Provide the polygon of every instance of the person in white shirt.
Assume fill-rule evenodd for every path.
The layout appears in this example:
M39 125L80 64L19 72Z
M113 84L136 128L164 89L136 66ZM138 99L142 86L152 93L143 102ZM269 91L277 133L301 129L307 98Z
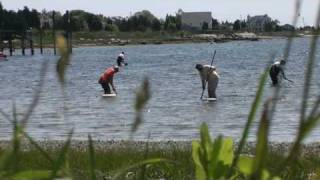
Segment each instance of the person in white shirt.
M129 64L125 62L124 59L124 52L122 52L118 55L117 60L117 64L120 68L122 66L126 66Z
M217 72L216 73L216 68L213 66L207 65L197 64L195 68L198 70L201 78L202 85L202 89L205 90L206 84L208 81L208 97L211 98L217 98L216 93L216 89L218 85L219 80L219 76Z

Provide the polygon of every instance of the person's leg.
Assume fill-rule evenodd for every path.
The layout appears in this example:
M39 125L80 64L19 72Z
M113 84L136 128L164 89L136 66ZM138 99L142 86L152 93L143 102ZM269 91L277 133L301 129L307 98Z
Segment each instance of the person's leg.
M210 98L214 98L218 97L216 95L216 89L218 85L219 79L216 77L217 78L209 79L208 84L208 97Z
M117 60L117 64L120 68L121 64L121 58L118 57Z
M106 83L106 89L105 90L106 94L111 94L111 90L109 84L110 83Z
M111 94L111 91L109 86L108 83L103 83L101 84L103 89L104 89L104 94Z

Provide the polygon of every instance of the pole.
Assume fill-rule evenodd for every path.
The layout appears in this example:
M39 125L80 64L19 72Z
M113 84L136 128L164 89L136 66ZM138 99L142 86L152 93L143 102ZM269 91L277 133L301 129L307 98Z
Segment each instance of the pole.
M68 39L69 51L70 55L72 52L72 35L71 20L71 13L68 13Z
M52 23L53 23L52 27L52 31L53 43L54 55L56 55L56 34L55 30L56 32L55 27L55 11L53 11L52 16Z
M34 55L34 49L33 45L33 41L32 37L33 39L32 34L32 30L30 30L29 33L29 39L30 37L29 41L30 45L30 49L31 55Z
M212 58L211 64L209 70L207 74L207 77L205 81L205 87L206 87L207 81L211 68L213 64L214 59L216 54L216 50L215 49L214 54ZM202 100L203 98L204 93L205 89L205 88L204 88L201 95L200 99Z
M22 39L21 40L21 44L22 54L24 57L25 53L25 32L23 32Z
M43 54L43 29L41 26L39 31L40 35L40 53Z
M11 57L13 54L13 48L12 37L12 33L10 33L9 38L9 51Z

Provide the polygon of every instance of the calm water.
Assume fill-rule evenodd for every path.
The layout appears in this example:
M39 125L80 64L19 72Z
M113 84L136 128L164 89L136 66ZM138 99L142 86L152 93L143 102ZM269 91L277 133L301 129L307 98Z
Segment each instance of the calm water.
M56 77L55 67L56 59L48 49L45 55L25 56L17 55L4 62L0 62L0 109L11 115L13 102L17 105L18 116L22 116L32 99L32 95L39 81L39 70L43 61L51 61L45 84L39 103L27 126L27 131L34 137L38 139L64 139L71 128L75 128L75 139L86 139L89 132L97 139L127 139L135 115L133 107L136 90L145 76L149 77L152 88L152 97L144 114L144 122L135 135L135 139L145 139L150 131L152 140L186 140L199 137L198 130L201 122L208 122L212 135L222 134L228 136L239 138L247 118L249 108L254 97L259 76L268 62L271 53L275 53L280 56L286 41L282 39L274 39L255 42L246 41L217 44L211 44L147 45L136 46L76 48L67 75L66 100L63 99L62 92ZM287 68L287 77L293 80L294 84L284 82L281 91L281 96L275 118L272 123L271 136L272 141L291 141L294 137L298 122L304 74L304 65L307 55L310 38L299 38L294 40L294 45ZM202 92L199 76L194 67L196 63L210 63L211 56L214 49L218 50L214 64L215 64L221 77L217 92L219 101L209 103L198 100ZM125 50L129 64L115 78L115 84L119 93L118 97L111 99L101 98L102 89L97 82L99 76L105 68L114 64L116 55ZM312 83L311 104L320 90L320 64L318 51L316 65L315 77ZM6 139L10 137L12 126L1 116L0 121L0 139ZM320 141L320 132L317 128L308 141ZM269 78L265 98L272 93L272 89ZM254 139L257 122L250 137ZM65 101L66 112L62 113Z

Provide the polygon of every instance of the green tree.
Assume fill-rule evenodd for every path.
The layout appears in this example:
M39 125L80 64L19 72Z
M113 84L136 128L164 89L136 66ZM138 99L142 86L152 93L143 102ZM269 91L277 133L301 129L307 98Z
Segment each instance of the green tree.
M0 4L0 29L3 29L3 20L4 22L3 17L4 12L3 7L1 1Z
M129 31L146 31L147 29L151 29L158 30L159 28L159 20L150 12L146 10L142 10L144 11L137 12L132 16L129 18L127 23L128 23L127 27ZM160 23L160 27L161 29L161 25Z
M169 23L167 29L166 30L170 32L176 32L177 30L176 24L174 23Z
M25 19L21 16L19 16L16 12L12 11L4 11L3 20L3 29L20 31L25 31L27 28L27 23Z
M88 25L89 30L92 31L98 31L102 30L103 26L101 21L99 17L99 16L89 13L86 16L86 21Z
M165 30L173 32L174 31L178 30L177 26L176 22L177 24L177 21L176 16L168 15L167 14L165 20L164 24L164 28ZM175 28L172 27L175 26Z
M32 10L30 14L30 22L27 23L31 26L31 27L39 29L40 27L40 23L39 12L37 10L33 9Z
M207 22L203 22L202 27L203 32L204 31L208 30L209 26Z
M241 29L241 24L240 20L236 20L233 25L233 30L238 31Z
M219 24L218 20L213 18L212 21L212 29L218 29L219 28Z
M107 24L105 27L105 31L118 32L119 30L118 26L115 24Z
M155 31L160 31L161 29L161 23L158 19L154 19L152 22L152 30Z

